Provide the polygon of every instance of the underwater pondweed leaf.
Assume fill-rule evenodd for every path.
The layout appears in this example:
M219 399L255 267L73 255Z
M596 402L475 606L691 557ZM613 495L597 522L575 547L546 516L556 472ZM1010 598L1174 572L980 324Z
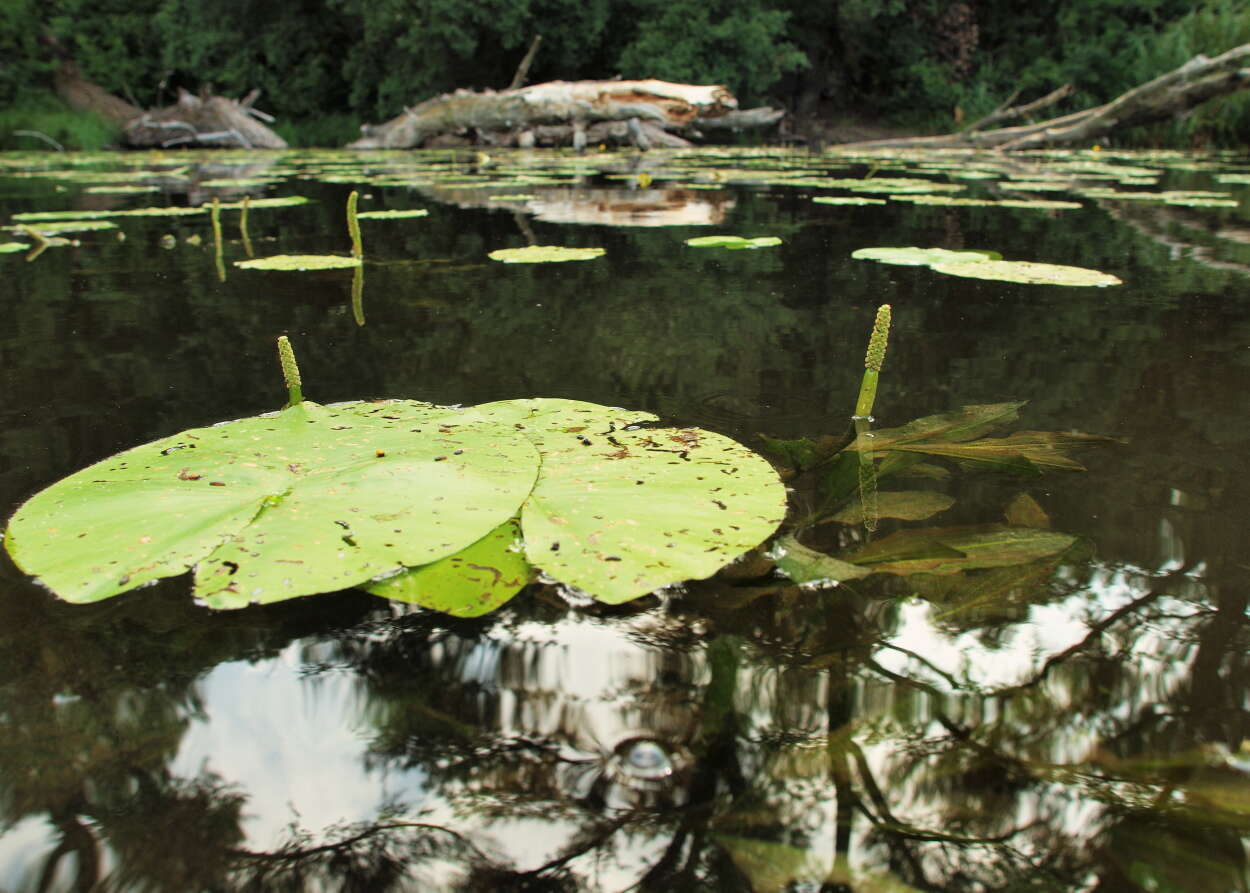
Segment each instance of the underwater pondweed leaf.
M558 246L544 246L532 245L523 248L501 249L490 252L488 256L492 259L506 263L548 263L590 260L601 256L607 252L604 248L574 248Z
M878 518L891 518L905 520L923 520L950 508L956 502L950 495L933 491L884 491L878 490L875 497L875 511ZM862 524L865 519L863 507L857 503L853 503L830 517L828 520L849 525Z
M982 525L978 526L900 530L841 557L846 561L865 567L876 573L881 572L902 575L917 573L954 574L968 570L1012 566L1059 554L1077 542L1075 536L1047 530L1011 527L1004 525Z
M476 617L493 611L508 601L534 578L534 569L524 557L519 520L512 518L463 550L433 563L412 569L364 586L367 591L384 598L413 604L459 617Z
M749 238L727 235L715 235L690 238L685 240L685 244L692 247L721 247L731 250L749 250L767 247L774 247L783 243L779 237L763 237Z
M360 267L362 258L336 255L276 255L267 257L234 262L235 266L244 269L283 271L311 271Z
M813 585L838 583L868 576L873 570L833 557L803 545L792 535L788 534L778 538L769 554L776 563L778 569L796 583Z

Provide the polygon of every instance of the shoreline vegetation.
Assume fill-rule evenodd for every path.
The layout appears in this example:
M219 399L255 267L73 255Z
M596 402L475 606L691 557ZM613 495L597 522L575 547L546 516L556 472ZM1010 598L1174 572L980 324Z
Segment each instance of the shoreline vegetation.
M813 146L963 132L1006 110L1031 110L1021 124L1093 110L1169 72L1208 61L1250 42L1250 7L1234 0L1063 0L1043 10L1001 9L964 0L870 0L815 9L791 0L749 0L731 5L679 0L607 0L574 14L519 0L489 0L484 10L431 0L409 15L398 1L370 5L351 0L313 0L293 5L239 7L219 1L137 0L120 9L73 0L8 0L0 31L7 58L0 75L0 150L100 149L122 144L115 126L76 112L57 96L58 74L71 64L118 107L153 111L177 106L182 98L228 97L250 111L254 101L282 140L293 147L342 146L360 138L362 126L394 119L435 98L563 81L663 80L680 84L721 84L747 109L769 106L786 112L779 127L743 135L706 133L708 142L766 142ZM1126 123L1098 142L1123 147L1226 148L1244 146L1250 129L1250 91L1241 88L1197 106L1168 109L1149 124Z

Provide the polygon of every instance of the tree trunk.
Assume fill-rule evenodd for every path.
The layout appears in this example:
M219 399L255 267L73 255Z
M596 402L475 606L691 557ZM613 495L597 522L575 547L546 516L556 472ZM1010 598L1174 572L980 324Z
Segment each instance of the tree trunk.
M661 144L675 139L667 131L714 126L723 117L728 127L760 127L777 122L783 112L767 109L738 112L736 99L722 86L678 84L651 79L636 81L613 81L549 82L519 89L477 92L461 90L427 100L382 125L362 125L362 137L348 146L357 149L417 147L442 136L472 134L493 145L534 144L543 136L554 139L557 127L575 143L596 141L590 131L604 122L631 122L613 138L638 144Z
M995 148L1008 151L1094 140L1114 130L1182 116L1206 101L1250 87L1250 51L1250 44L1243 44L1212 59L1200 54L1177 69L1130 90L1106 104L1037 123L990 130L977 129L990 122L1024 116L1045 100L1053 100L1055 93L1041 101L1013 109L1001 109L964 131L940 136L885 140L841 144L838 149L915 148Z

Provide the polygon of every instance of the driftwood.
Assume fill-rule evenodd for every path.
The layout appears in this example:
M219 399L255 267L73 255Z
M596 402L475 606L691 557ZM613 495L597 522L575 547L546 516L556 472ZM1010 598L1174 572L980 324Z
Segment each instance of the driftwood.
M287 143L261 121L273 122L272 117L252 107L259 91L254 91L241 101L219 96L198 97L180 89L176 104L147 112L111 94L103 88L83 77L73 62L67 60L62 63L53 79L56 92L75 110L94 114L121 128L124 145L134 148L163 148L177 146L265 148L287 148Z
M775 123L784 113L769 108L738 112L736 98L723 86L678 84L651 79L636 81L557 81L501 91L458 91L427 100L382 125L362 125L362 137L348 146L357 149L406 148L428 145L450 137L493 145L538 145L571 144L578 148L601 142L628 142L643 148L653 145L690 145L673 131L697 135L700 130L721 125L735 128L760 127Z
M836 149L921 148L992 148L1007 151L1091 141L1115 130L1183 116L1208 100L1250 87L1250 44L1245 44L1212 58L1200 54L1181 67L1126 92L1109 103L1040 122L988 130L982 129L989 123L1024 117L1042 105L1067 95L1064 88L1034 103L1014 108L1000 108L961 132L937 136L881 140L839 144Z

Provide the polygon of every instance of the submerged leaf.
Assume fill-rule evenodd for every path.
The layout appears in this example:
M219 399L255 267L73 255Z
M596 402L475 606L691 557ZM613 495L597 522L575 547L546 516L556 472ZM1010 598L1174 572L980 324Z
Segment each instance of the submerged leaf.
M492 259L508 263L547 263L588 260L604 255L607 249L599 248L574 248L558 246L544 246L532 245L523 248L501 249L490 252L488 256Z
M1040 529L1049 529L1051 525L1050 518L1033 497L1026 493L1022 492L1016 495L1006 509L1004 517L1008 524L1019 527L1030 527Z
M821 584L836 583L865 577L872 573L870 569L830 556L801 544L791 534L779 537L770 554L779 569L798 584Z
M278 255L234 262L235 266L245 269L288 271L308 271L359 267L362 262L360 258L336 255Z
M1021 261L994 260L976 264L956 263L936 263L931 265L931 269L944 274L973 278L1029 284L1049 284L1085 287L1100 287L1123 284L1120 279L1112 275L1089 269L1070 266Z
M875 499L875 512L878 518L894 518L904 520L923 520L948 509L954 504L955 500L949 495L932 491L882 491L878 490ZM863 523L864 513L862 504L850 504L828 520L851 525Z
M1062 552L1076 542L1076 537L1047 530L1010 527L1003 525L900 530L845 556L844 560L881 572L902 575L916 573L953 574L972 569L1012 566L1029 562Z
M728 235L715 235L686 239L685 244L694 247L722 247L732 250L747 250L768 247L772 247L782 244L782 240L777 237L762 237L750 238Z
M459 617L476 617L493 611L508 601L534 578L534 571L523 555L519 522L515 518L507 521L470 546L441 560L365 585L364 589L383 598L410 603Z
M513 515L530 490L537 473L537 455L527 439L495 439L493 426L476 414L407 400L322 407L307 401L277 413L185 432L117 454L50 486L20 507L10 523L4 544L17 564L69 602L92 602L195 567L195 593L213 607L236 607L354 586L404 567L426 564L465 548Z

